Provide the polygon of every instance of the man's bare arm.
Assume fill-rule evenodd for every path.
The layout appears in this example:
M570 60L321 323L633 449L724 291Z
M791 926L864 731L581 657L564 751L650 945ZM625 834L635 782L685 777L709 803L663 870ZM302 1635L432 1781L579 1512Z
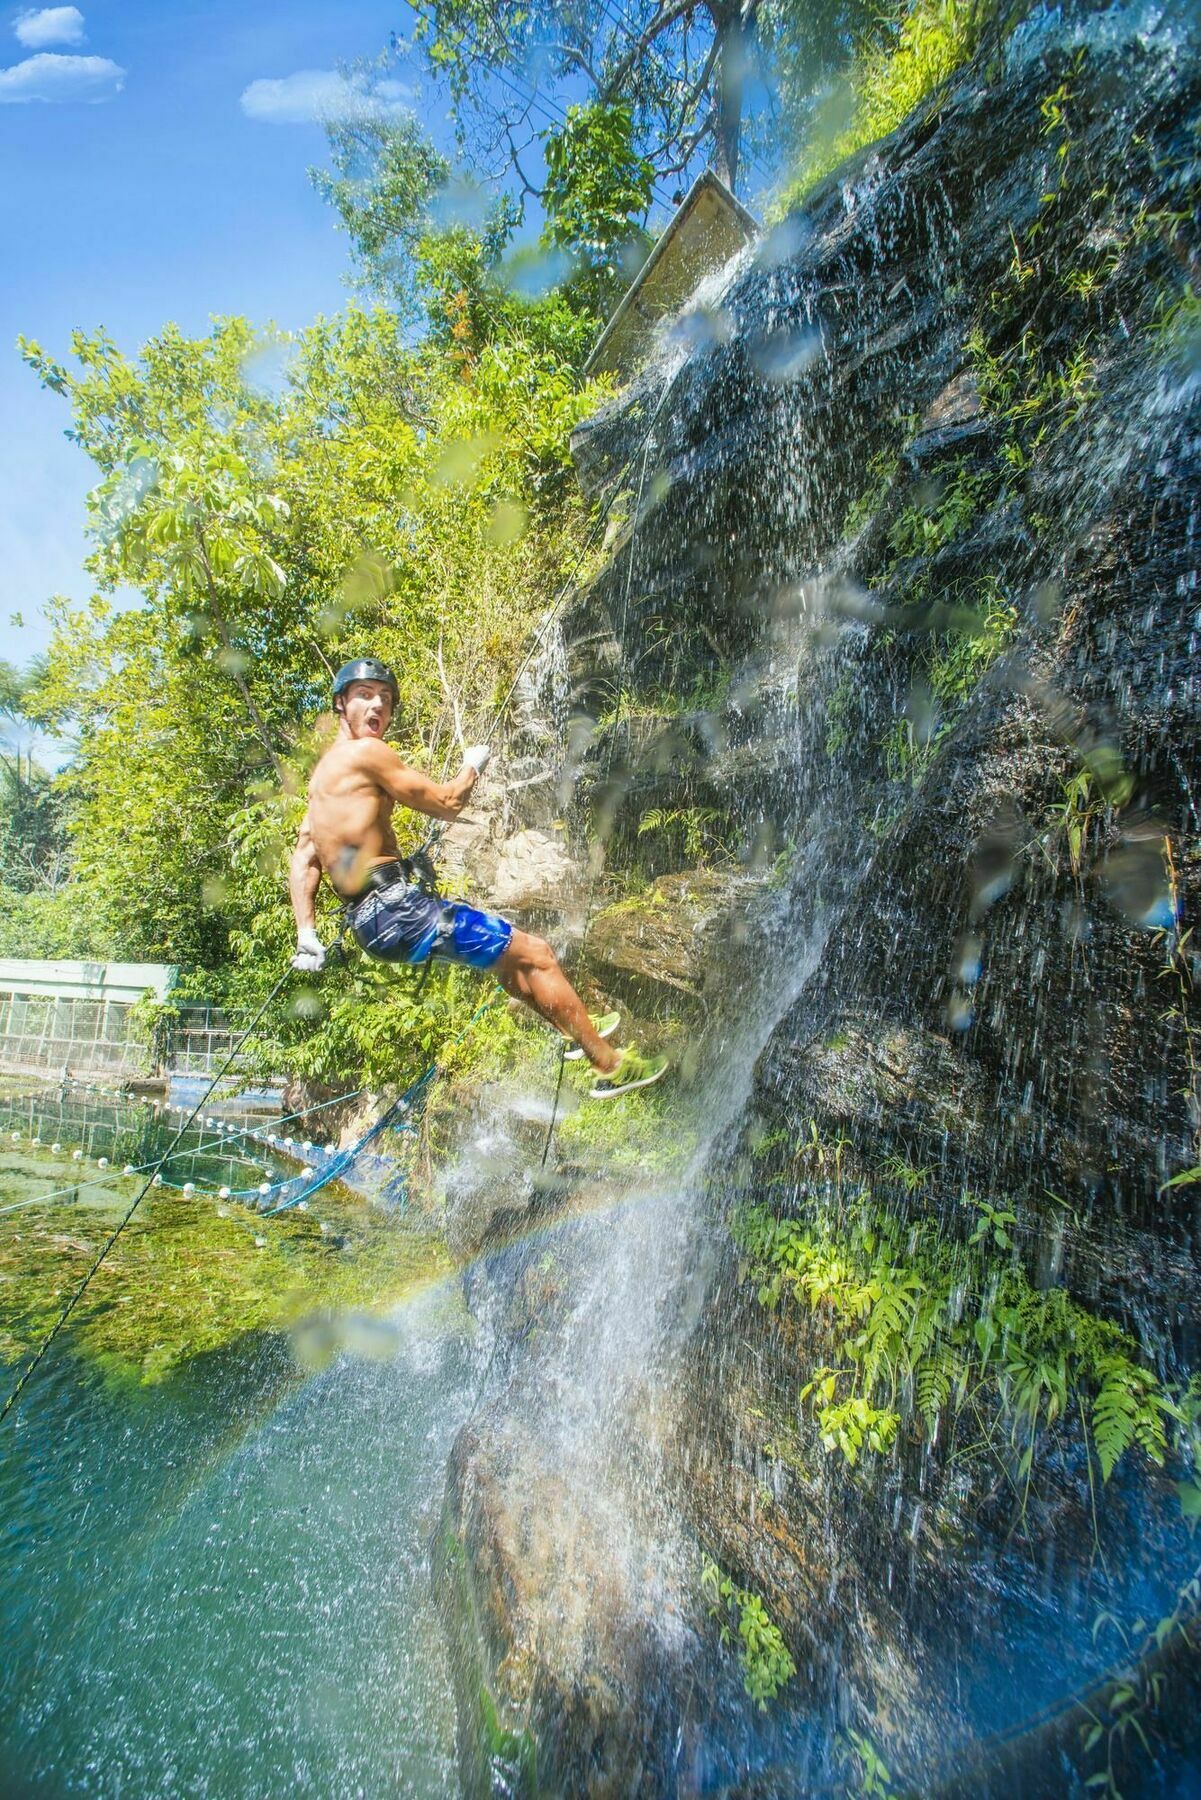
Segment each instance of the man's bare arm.
M291 859L289 873L289 890L298 931L315 929L315 901L322 874L322 869L312 837L307 811L301 826L297 844Z
M360 744L364 766L389 796L402 805L438 820L453 821L459 817L478 778L476 767L468 765L449 783L437 783L405 764L393 749L377 741L367 741Z

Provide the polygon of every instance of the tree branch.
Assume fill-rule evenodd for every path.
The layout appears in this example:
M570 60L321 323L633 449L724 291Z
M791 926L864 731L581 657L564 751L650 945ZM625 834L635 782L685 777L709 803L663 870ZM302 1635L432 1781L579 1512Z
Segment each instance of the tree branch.
M602 101L609 102L654 39L682 17L694 11L699 0L665 0L616 66L599 96Z

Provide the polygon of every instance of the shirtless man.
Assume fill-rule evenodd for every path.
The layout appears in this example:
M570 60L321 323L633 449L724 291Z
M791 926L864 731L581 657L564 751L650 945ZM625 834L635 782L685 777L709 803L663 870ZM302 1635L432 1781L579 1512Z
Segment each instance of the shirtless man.
M492 973L508 993L524 1002L579 1047L568 1056L586 1056L600 1077L590 1092L595 1099L611 1098L658 1081L667 1069L666 1057L643 1058L630 1046L619 1052L604 1040L620 1023L616 1013L593 1022L546 941L516 929L508 921L458 902L447 902L411 884L402 865L391 817L396 803L443 822L457 820L491 755L485 744L466 751L462 772L448 783L437 783L405 764L383 740L399 695L393 672L373 659L358 659L338 670L332 700L339 721L336 739L317 764L310 783L308 808L290 866L290 893L297 926L296 969L314 973L323 967L326 954L315 931L315 898L323 873L350 909L350 924L357 942L367 954L388 961L419 965L435 954Z

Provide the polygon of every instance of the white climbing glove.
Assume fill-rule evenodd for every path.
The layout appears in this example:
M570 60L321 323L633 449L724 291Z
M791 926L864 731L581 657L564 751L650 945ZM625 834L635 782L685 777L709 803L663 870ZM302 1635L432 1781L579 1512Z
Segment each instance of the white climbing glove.
M464 752L464 765L473 768L477 774L482 774L490 759L491 755L490 747L486 744L480 744L471 747Z
M291 967L299 972L312 973L318 972L325 966L326 952L313 928L300 928L297 935L298 949L292 959Z

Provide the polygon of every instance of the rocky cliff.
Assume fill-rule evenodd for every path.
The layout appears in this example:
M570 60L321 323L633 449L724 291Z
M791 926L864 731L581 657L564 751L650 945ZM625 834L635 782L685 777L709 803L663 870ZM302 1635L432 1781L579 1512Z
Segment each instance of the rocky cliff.
M1198 167L1201 85L1189 21L1112 9L1030 17L893 137L842 169L679 319L653 365L579 437L580 479L619 504L605 567L573 601L529 713L544 720L530 767L556 742L556 781L513 825L554 840L539 916L575 944L582 979L674 1046L680 1075L649 1117L622 1101L617 1124L531 1139L524 1181L541 1233L483 1235L478 1303L496 1342L488 1380L455 1453L436 1563L456 1641L467 1790L614 1794L950 1791L1186 1790L1199 1748L1190 1733L1197 1422L1197 1068L1190 927L1197 893Z

